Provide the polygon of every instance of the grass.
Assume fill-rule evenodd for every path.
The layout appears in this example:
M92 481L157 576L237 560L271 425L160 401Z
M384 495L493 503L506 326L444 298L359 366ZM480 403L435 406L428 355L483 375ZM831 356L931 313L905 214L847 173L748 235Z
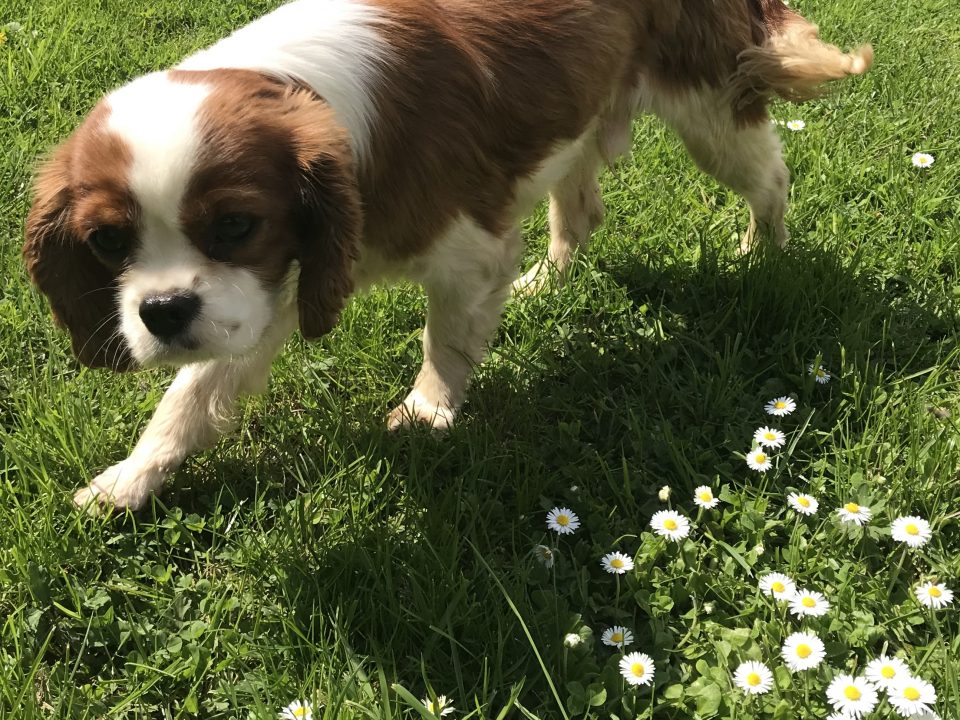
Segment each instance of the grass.
M171 376L165 370L128 377L80 369L24 275L19 250L35 159L67 133L102 92L148 69L161 68L270 8L272 2L4 0L0 24L14 21L0 52L0 453L0 718L270 718L295 698L311 699L320 718L428 718L416 698L446 693L462 717L591 718L824 718L826 685L836 672L857 672L879 652L897 653L938 689L938 711L947 719L960 704L960 626L955 605L935 613L919 608L911 590L922 579L938 578L960 591L960 502L958 265L960 261L959 4L946 0L891 4L802 0L799 4L839 44L873 41L878 61L871 73L804 107L774 106L777 119L803 118L807 129L783 136L793 174L790 250L735 257L747 213L736 197L696 171L673 135L651 118L637 122L634 156L603 176L608 218L568 286L509 306L490 359L479 369L460 423L446 436L383 430L383 413L405 393L419 364L423 298L412 286L379 290L354 301L336 331L315 345L293 339L277 363L269 395L246 404L237 433L186 463L164 495L140 514L93 521L70 508L70 493L129 450ZM786 572L831 600L829 615L802 623L826 640L827 661L818 669L791 676L778 658L780 641L801 624L757 591L757 579L770 570ZM766 475L750 472L743 459L768 399L794 395L799 411L777 423L789 440ZM627 625L657 665L655 688L626 689L617 672L618 655L597 640L611 624ZM732 671L745 659L762 659L775 671L775 689L752 701L731 688ZM921 514L933 523L933 541L906 554L888 537L891 520L902 514ZM650 535L649 517L669 505L695 520L686 542L670 545ZM548 537L544 512L556 504L573 508L584 524L574 536ZM832 509L853 498L873 508L875 518L862 531L837 524ZM618 579L603 572L599 559L614 548L635 556L637 570ZM785 507L792 489L817 495L822 512L806 521ZM528 223L529 262L544 252L545 220L542 211ZM696 513L691 489L708 483L724 500L718 509ZM558 561L548 572L530 554L540 543L555 547ZM805 371L809 363L822 362L835 377L821 387ZM937 156L933 168L917 171L908 160L919 149ZM567 632L584 638L576 648L563 646ZM673 490L668 505L656 496L664 484ZM885 704L873 717L894 717Z

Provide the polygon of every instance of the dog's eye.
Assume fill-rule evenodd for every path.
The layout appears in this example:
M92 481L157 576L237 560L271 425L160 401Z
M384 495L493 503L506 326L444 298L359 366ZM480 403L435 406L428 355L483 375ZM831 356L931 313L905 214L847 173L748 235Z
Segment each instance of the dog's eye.
M217 241L227 243L238 243L246 239L252 232L256 224L255 218L249 214L241 213L231 213L218 217L214 223L214 233Z
M122 229L116 226L105 225L92 230L89 234L87 239L89 243L95 250L103 255L110 257L115 257L124 253L127 249L129 241L129 235Z

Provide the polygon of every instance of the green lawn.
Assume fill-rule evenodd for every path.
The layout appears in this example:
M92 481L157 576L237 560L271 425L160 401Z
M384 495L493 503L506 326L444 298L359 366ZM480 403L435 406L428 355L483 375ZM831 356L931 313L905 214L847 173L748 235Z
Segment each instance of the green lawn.
M413 287L383 289L354 300L337 330L315 345L293 339L277 363L269 394L246 404L239 430L213 450L189 460L159 501L136 515L91 520L70 507L70 493L130 449L172 375L166 370L123 377L79 368L41 298L29 285L18 254L36 158L70 131L103 92L146 70L161 68L271 8L271 1L1 0L0 25L10 22L0 54L0 718L271 718L297 697L312 701L316 718L415 718L427 689L451 697L459 718L825 718L827 685L837 673L858 673L879 653L896 654L937 689L940 716L953 719L960 704L960 625L956 603L936 612L920 607L912 591L921 581L938 580L960 592L960 313L960 134L960 5L953 0L795 2L838 45L874 42L875 68L817 103L772 108L778 120L804 119L804 131L782 130L792 183L789 251L734 254L748 214L738 198L695 170L674 136L651 118L637 122L634 156L603 176L608 219L566 288L510 304L490 359L479 369L460 422L448 435L384 431L384 412L404 395L419 365L423 295ZM782 571L830 600L829 614L800 622L757 588L769 571ZM657 666L654 687L629 688L618 674L619 653L598 638L612 624L627 626ZM803 626L826 644L826 661L816 669L790 674L779 656L782 639ZM766 474L751 471L744 461L755 428L770 423L788 435ZM899 515L922 515L934 529L930 544L909 553L890 537L890 522ZM731 682L743 660L763 660L774 673L774 689L749 701ZM651 535L650 515L669 506L694 521L690 537L678 545ZM583 522L578 532L560 538L546 530L545 514L554 504L571 508ZM839 524L836 508L852 499L873 509L864 529ZM599 558L614 549L635 557L636 569L620 578L604 572ZM799 489L819 498L820 512L808 520L787 508L786 495ZM546 227L542 210L527 226L529 264L544 251ZM783 419L764 414L766 400L792 394L798 411ZM700 512L691 499L698 485L710 485L723 502ZM548 571L531 554L539 543L556 548L557 563ZM806 368L821 361L834 377L818 386ZM910 165L915 150L936 156L929 170ZM896 717L884 700L870 718ZM576 648L563 646L568 632L581 636Z

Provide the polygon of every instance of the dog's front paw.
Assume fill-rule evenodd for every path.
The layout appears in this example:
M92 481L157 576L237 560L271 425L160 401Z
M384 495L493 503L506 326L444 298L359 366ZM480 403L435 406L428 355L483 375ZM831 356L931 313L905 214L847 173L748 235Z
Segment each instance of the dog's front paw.
M93 479L89 485L75 493L73 500L75 505L94 515L109 511L111 508L136 510L142 507L153 493L162 485L164 473L156 467L146 466L129 458L112 466Z
M404 402L390 412L387 419L387 428L392 431L417 423L426 425L434 430L446 430L454 421L456 414L456 410L440 403L429 401L414 389L407 397Z

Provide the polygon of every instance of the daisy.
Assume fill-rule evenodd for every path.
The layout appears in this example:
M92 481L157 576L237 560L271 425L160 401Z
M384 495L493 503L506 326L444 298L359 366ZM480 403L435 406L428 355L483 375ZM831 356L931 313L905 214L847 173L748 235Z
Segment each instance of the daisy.
M679 541L689 535L690 529L689 520L684 516L674 511L664 510L654 514L651 519L650 524L655 533L675 541Z
M931 608L938 609L950 604L953 599L953 591L949 589L942 583L938 583L928 582L917 587L914 591L919 602L926 607Z
M580 527L580 522L577 515L567 508L554 507L547 515L547 528L561 534L571 534Z
M665 503L669 501L671 494L671 488L666 485L662 486L658 492L658 498L660 501Z
M711 488L707 486L698 486L694 492L694 503L701 508L711 509L717 506L720 502L719 498L715 497Z
M816 377L814 378L818 384L825 384L829 382L831 378L831 376L827 370L821 365L815 366L812 364L808 366L808 372Z
M544 545L537 545L534 549L533 553L535 558L545 567L549 569L553 567L555 563L555 553L553 549Z
M878 694L873 685L863 678L856 678L850 675L838 675L831 682L826 691L827 699L836 711L851 717L858 717L872 711L878 702Z
M930 711L937 698L935 689L930 683L918 678L907 677L896 684L888 693L887 697L888 701L901 716L908 717Z
M784 396L770 401L764 406L765 413L776 416L785 416L790 414L796 410L796 402L790 397Z
M789 609L792 614L798 617L809 616L818 617L827 613L830 608L830 604L821 593L803 589L797 591L789 601Z
M309 702L297 700L295 700L280 712L280 717L284 720L312 720L312 707Z
M772 467L772 461L769 455L765 453L763 449L757 448L746 455L746 460L748 467L759 472L765 472Z
M796 132L800 131L804 129L806 125L804 120L798 119L794 119L786 122L786 127L790 130Z
M849 502L837 509L841 522L847 523L851 522L861 526L872 518L872 512L870 508L854 502Z
M573 648L579 645L583 641L580 635L576 633L569 633L564 636L563 642L565 646L569 648Z
M634 652L624 656L619 663L621 674L628 683L632 685L646 685L651 683L654 677L655 667L654 661L646 654L639 652Z
M605 645L613 647L623 648L633 643L634 637L632 632L627 628L620 626L613 626L602 633L601 640Z
M894 520L891 530L893 539L897 541L906 543L910 547L919 547L925 545L930 539L932 534L929 523L925 519L915 516L904 516Z
M790 600L796 592L795 581L788 576L780 573L770 573L761 578L759 585L760 588L765 594L770 595L779 600Z
M754 440L759 446L775 449L785 445L785 434L781 431L773 428L765 427L761 427L754 433Z
M811 633L797 632L787 637L781 649L781 655L789 670L793 672L815 668L822 662L825 656L824 644L819 637Z
M926 169L933 165L935 161L934 157L928 153L918 152L912 156L911 161L914 167Z
M601 561L605 570L610 573L615 574L624 574L634 568L634 560L629 556L620 552L611 552L603 557Z
M808 494L798 493L791 493L788 497L788 502L792 509L801 514L811 516L817 512L819 505L817 499Z
M762 663L754 661L748 661L739 665L734 675L734 683L747 694L762 694L768 692L773 684L773 677L771 671Z
M455 711L451 701L444 695L438 695L435 701L426 696L421 702L433 716L441 718Z
M909 678L911 674L910 670L905 662L897 658L893 658L882 655L867 664L864 670L865 677L877 687L884 690L889 690L902 680Z

